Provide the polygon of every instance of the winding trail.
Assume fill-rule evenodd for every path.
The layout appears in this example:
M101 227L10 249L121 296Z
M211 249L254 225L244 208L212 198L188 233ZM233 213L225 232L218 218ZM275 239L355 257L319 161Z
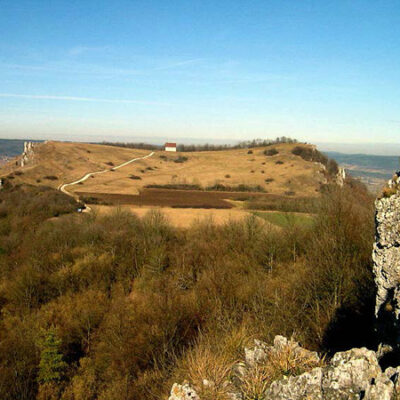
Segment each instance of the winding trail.
M92 176L105 173L110 171L119 169L127 165L136 161L148 158L154 155L154 152L152 152L147 155L142 157L135 158L121 164L110 169L105 169L105 170L88 173L78 180L75 181L70 183L63 184L58 187L59 190L68 195L72 197L77 198L73 194L66 189L66 187L78 184L78 183L83 182Z

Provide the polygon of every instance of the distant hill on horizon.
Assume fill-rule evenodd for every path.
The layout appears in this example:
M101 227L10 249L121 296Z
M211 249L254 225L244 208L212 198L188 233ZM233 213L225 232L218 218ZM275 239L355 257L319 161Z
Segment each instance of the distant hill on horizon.
M19 139L0 139L0 156L14 157L22 153L24 146L24 142L27 140Z
M358 155L362 154L365 155L388 156L400 156L400 143L396 142L390 143L374 142L376 143L370 142L346 143L336 142L323 142L315 141L315 143L319 149L323 152L335 152L348 155Z
M395 171L400 169L399 157L395 156L372 155L368 154L346 154L338 152L328 151L323 152L329 157L334 159L354 177L359 178L374 192L378 191L384 185L387 180L389 180Z
M372 167L384 170L390 170L392 171L400 168L399 161L399 157L395 156L373 155L361 153L353 154L346 154L338 152L328 151L324 153L330 156L338 161L345 163L357 165L365 167Z

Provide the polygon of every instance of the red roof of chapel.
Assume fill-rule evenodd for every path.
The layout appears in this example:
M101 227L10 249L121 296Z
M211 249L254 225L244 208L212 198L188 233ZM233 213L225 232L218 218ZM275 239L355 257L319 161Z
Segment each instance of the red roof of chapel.
M176 143L167 143L169 142L165 143L165 147L176 147Z

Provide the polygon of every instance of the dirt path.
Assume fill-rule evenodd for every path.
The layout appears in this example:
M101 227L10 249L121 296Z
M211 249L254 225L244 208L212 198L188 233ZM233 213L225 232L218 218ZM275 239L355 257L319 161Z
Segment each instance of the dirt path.
M110 169L106 169L101 171L92 172L85 175L81 178L80 179L70 183L63 184L58 187L59 190L68 195L72 197L77 198L73 194L66 189L66 187L78 184L85 181L86 180L90 177L96 175L105 173L110 171L119 169L127 165L136 161L148 158L154 155L154 152L152 152L147 155L142 157L135 158L121 164Z

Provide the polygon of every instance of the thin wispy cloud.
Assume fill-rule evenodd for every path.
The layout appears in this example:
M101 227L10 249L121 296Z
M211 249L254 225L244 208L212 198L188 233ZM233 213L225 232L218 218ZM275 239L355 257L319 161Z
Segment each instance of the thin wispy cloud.
M17 98L22 99L45 100L63 101L84 102L95 102L104 103L127 104L154 105L165 106L171 105L169 103L157 102L141 100L121 99L107 99L103 98L81 97L77 96L49 95L18 94L6 93L0 93L0 98Z
M173 69L189 65L196 64L203 60L202 58L198 58L194 59L191 59L168 64L158 67L151 69L155 71L160 70L166 70Z
M103 52L107 51L111 49L111 46L76 46L68 50L68 55L73 56L78 56L87 53Z
M43 73L47 72L52 73L62 73L69 76L80 75L90 75L91 78L98 77L105 77L110 78L117 77L121 78L150 77L153 79L163 79L166 74L170 77L176 75L182 83L182 77L189 83L193 78L196 85L202 82L227 84L232 83L259 83L292 79L292 77L279 74L269 73L258 73L246 71L237 61L231 61L223 62L201 58L193 58L191 59L183 59L175 61L157 60L152 60L151 65L141 66L136 69L126 68L116 65L112 67L108 66L70 61L51 63L40 65L0 63L0 67L9 70L25 72Z
M119 67L110 67L99 65L67 61L56 63L52 63L45 65L14 64L0 63L0 68L17 71L52 72L70 74L85 74L103 76L128 76L147 75L157 71L172 71L176 69L181 69L184 67L198 64L202 59L198 58L196 59L192 59L174 62L175 63L164 63L158 66L134 69ZM80 50L76 48L76 53L73 55L78 55ZM83 51L79 54L83 54L84 50Z
M101 76L119 76L142 75L144 71L131 69L115 68L110 68L92 64L72 63L66 62L64 63L59 63L44 65L15 64L0 63L0 68L18 71L18 70L22 71L47 72L64 73L68 75L75 74L84 74L94 76L94 75Z

